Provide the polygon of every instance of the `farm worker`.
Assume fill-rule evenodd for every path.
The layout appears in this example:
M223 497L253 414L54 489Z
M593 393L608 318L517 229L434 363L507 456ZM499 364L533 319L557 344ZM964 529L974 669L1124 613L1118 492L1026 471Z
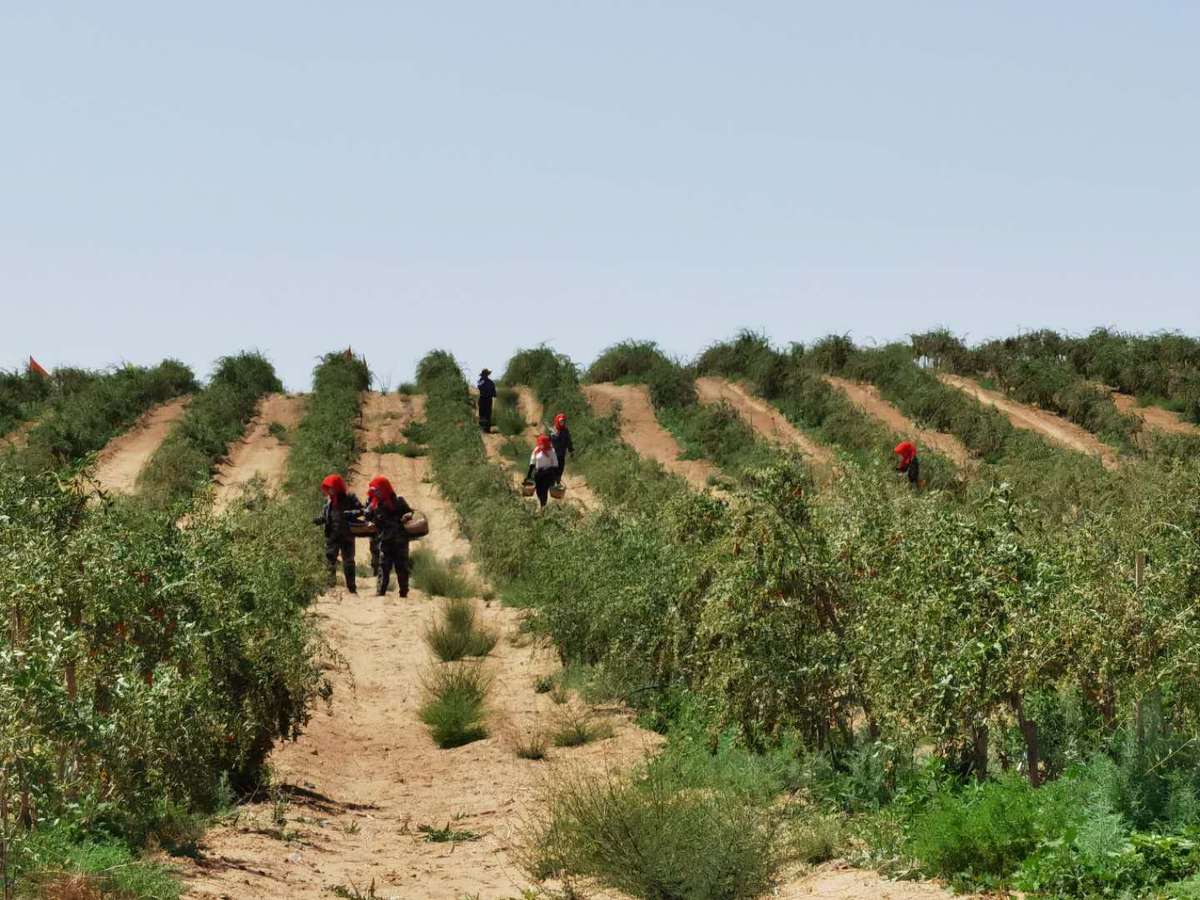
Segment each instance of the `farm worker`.
M388 479L379 475L369 483L367 519L376 525L380 561L377 574L377 597L387 594L391 571L395 569L400 597L407 597L409 590L409 540L404 521L414 513L403 497L396 495Z
M340 475L331 474L322 481L321 492L327 498L322 512L312 523L323 525L326 544L326 557L331 586L335 582L337 558L341 554L346 585L349 593L356 594L355 569L355 539L351 529L351 520L361 514L363 507L356 495L347 493L345 482Z
M918 487L919 481L919 462L915 445L909 441L903 441L896 446L893 451L898 457L897 472L906 473L910 484L914 488Z
M480 430L485 433L490 433L493 402L497 392L495 384L490 378L491 370L485 368L481 371L477 385L479 394L478 405Z
M561 483L565 470L568 452L574 453L574 449L567 423L565 414L559 413L554 417L553 424L554 428L551 437L551 441L558 460L557 482Z
M535 490L540 506L545 508L549 490L558 477L558 459L549 435L541 434L537 438L535 447L532 453L527 477L533 477Z

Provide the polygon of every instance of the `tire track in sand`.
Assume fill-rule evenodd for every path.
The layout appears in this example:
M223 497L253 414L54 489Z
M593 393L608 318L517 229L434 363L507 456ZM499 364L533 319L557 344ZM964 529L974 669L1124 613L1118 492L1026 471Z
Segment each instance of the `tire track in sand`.
M134 491L139 474L166 437L172 426L183 416L190 398L185 396L159 404L143 414L131 428L111 440L100 452L92 479L96 486L108 493L130 494Z
M655 415L647 386L640 384L619 385L611 383L594 383L583 386L587 399L598 413L606 415L620 407L620 432L622 439L640 455L656 461L668 470L683 477L694 487L700 490L709 490L709 479L719 475L719 470L709 461L679 459L681 450L673 435L659 423Z
M970 378L941 372L936 375L942 382L963 391L982 403L993 406L1005 414L1013 426L1038 433L1052 442L1068 449L1098 458L1104 467L1111 470L1119 467L1120 463L1116 452L1086 430L1057 415L1010 399L1001 393L983 387Z
M766 440L783 447L793 447L820 465L832 468L837 462L831 449L814 441L798 429L777 409L769 403L755 396L742 385L719 377L705 376L697 379L695 383L700 401L708 405L727 404L735 410L753 430Z
M298 741L277 746L270 759L281 796L288 800L282 825L272 819L273 805L269 800L242 807L237 821L214 828L202 843L202 859L186 868L187 896L247 899L273 896L324 900L338 887L367 894L373 881L377 898L457 900L467 894L490 900L518 895L528 882L509 852L544 781L557 765L628 766L659 746L661 737L637 729L627 711L608 712L616 736L572 750L550 750L547 762L520 760L513 751L510 736L548 725L559 710L547 694L536 694L534 680L559 668L555 652L518 634L519 611L476 600L481 621L500 632L501 640L485 663L494 675L489 738L451 750L438 750L417 717L423 671L433 663L420 635L438 608L433 599L413 588L408 598L374 596L367 579L361 579L361 593L353 597L338 586L320 597L311 609L328 641L345 665L329 674L335 690L330 708L320 707ZM429 459L366 452L350 477L358 492L374 474L387 474L397 491L430 519L431 533L419 543L443 557L469 553L469 544L458 531L456 514L428 480ZM424 397L369 394L364 411L366 447L396 438L408 421L423 416ZM446 825L478 833L478 841L430 844L417 829L425 823L439 828ZM359 559L367 560L365 539L359 541Z
M918 445L928 447L952 460L959 468L966 468L973 464L969 452L959 439L951 434L919 426L894 405L882 397L874 385L854 381L831 375L825 375L825 381L844 393L853 404L903 437L915 439Z
M290 447L270 433L270 425L277 423L290 430L297 425L304 411L305 399L299 395L271 394L262 399L242 438L229 452L227 460L220 465L215 477L215 509L219 512L227 508L257 476L262 478L270 491L275 492L282 486Z

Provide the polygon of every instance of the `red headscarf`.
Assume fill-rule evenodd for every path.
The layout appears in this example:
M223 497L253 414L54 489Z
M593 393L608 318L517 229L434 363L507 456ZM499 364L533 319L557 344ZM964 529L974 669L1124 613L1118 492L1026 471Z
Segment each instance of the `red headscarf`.
M549 435L543 434L538 434L536 441L535 453L546 453L550 451L552 447L552 443Z
M324 479L321 485L321 492L335 502L336 502L346 495L346 486L344 481L340 475L336 474L331 474Z
M564 413L559 413L555 416L553 421L555 428L560 430L566 427L566 417Z
M381 502L390 509L395 509L395 493L388 479L382 476L378 476L370 482L368 490L369 503L372 508L377 508Z
M896 446L893 452L900 457L900 471L905 470L915 457L917 452L915 445L909 441L903 441Z

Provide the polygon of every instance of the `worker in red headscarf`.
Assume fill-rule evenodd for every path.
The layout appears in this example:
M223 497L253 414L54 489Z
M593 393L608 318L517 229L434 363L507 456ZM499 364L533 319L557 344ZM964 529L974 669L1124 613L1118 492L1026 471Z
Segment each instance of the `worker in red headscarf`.
M322 513L314 519L312 523L323 525L326 544L326 556L330 586L336 583L336 565L339 554L342 559L346 588L352 594L356 594L355 567L355 538L351 530L351 524L362 516L363 505L354 494L348 493L344 480L340 475L332 474L323 479L320 490L326 499Z
M919 485L919 461L915 445L909 441L904 441L895 446L894 451L898 458L897 472L906 473L910 484L915 490Z
M536 493L540 507L545 507L549 491L558 478L559 462L549 435L540 433L537 438L535 447L532 453L527 478L533 478Z
M377 574L377 596L383 596L387 593L391 571L395 569L400 597L407 597L409 590L409 539L404 522L412 516L413 511L404 498L395 494L394 489L386 477L378 476L369 483L367 519L376 526L378 533L376 539L380 558Z
M557 482L561 484L564 473L568 453L573 453L574 449L565 414L560 412L554 417L551 438L552 445L558 460Z

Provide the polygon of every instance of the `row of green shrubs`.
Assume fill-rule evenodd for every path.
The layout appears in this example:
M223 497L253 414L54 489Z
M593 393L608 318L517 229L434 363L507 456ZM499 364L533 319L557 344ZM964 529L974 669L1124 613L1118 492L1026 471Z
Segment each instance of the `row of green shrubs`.
M641 491L654 502L626 507L616 492L605 497L612 508L579 520L567 514L529 517L497 470L488 471L458 368L445 353L423 362L422 386L429 395L431 454L440 486L451 496L505 600L529 606L566 661L586 665L619 696L647 704L649 718L667 728L691 709L710 734L732 734L739 745L765 752L791 739L795 754L828 771L811 790L815 822L829 803L870 820L851 823L882 863L889 852L913 871L948 875L958 865L922 836L951 829L940 824L1000 767L1021 773L1031 798L1043 795L1032 783L1062 781L1094 759L1125 767L1129 795L1175 797L1165 806L1139 802L1114 808L1128 841L1143 846L1152 834L1172 842L1195 824L1196 787L1185 780L1196 726L1194 588L1197 466L1180 464L1114 482L1112 501L1067 532L1011 489L995 483L946 503L944 494L915 495L852 462L835 491L812 492L805 473L783 462L750 476L728 507L696 494L657 493L653 481ZM555 407L573 402L574 369L545 349L518 355L518 381L549 384ZM1163 742L1144 735L1131 754L1119 747L1126 712L1157 683L1163 686ZM1085 865L1068 824L1040 833L1034 854L1064 845L1062 868ZM916 802L917 746L932 747L941 776ZM1145 589L1132 585L1132 560L1140 548L1159 561ZM572 426L604 443L610 421L574 410ZM1014 881L1016 868L995 875L963 869L964 879ZM987 831L987 820L970 811L966 818ZM813 359L817 372L831 361Z
M47 376L30 371L0 371L0 437L8 434L20 425L34 418L52 398L69 396L94 381L100 374L77 368L60 367Z
M145 502L163 504L188 495L207 482L211 473L232 442L240 437L264 394L282 391L282 385L269 361L256 351L219 359L208 384L192 398L185 413L150 459L138 478L138 489Z
M55 393L41 411L38 422L29 432L26 447L17 454L21 468L31 473L60 468L77 463L87 455L99 450L112 438L129 427L144 413L155 405L196 390L198 384L188 366L173 360L167 360L152 368L128 365L87 381L74 390Z
M169 874L136 857L143 847L159 845L173 852L193 853L207 815L265 784L265 759L276 741L296 736L329 686L321 670L324 645L304 609L324 584L322 560L310 521L316 486L293 471L305 494L275 501L251 486L243 502L219 517L200 504L182 526L175 511L135 497L94 504L76 480L26 472L9 461L0 467L0 618L13 625L0 635L0 788L7 794L7 816L0 824L8 869L1 877L54 894L58 878L82 890L125 896L173 897L178 890ZM359 361L331 353L317 368L310 414L321 419L296 429L302 463L313 472L343 470L353 456L353 428L365 366ZM257 388L278 386L266 361L250 356L223 361L220 368L239 390L212 394L209 422L234 420ZM345 446L323 441L326 428L352 435L349 455L328 449Z

